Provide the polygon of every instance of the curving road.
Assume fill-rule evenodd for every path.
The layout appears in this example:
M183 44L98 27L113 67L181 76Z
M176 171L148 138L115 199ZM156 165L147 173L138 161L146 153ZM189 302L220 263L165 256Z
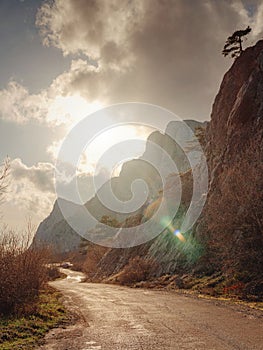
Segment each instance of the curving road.
M244 307L236 306L227 303L186 296L171 292L136 289L112 285L80 283L82 277L80 273L67 270L62 270L69 276L65 279L51 283L64 294L66 302L69 307L78 311L82 317L76 324L63 329L57 329L50 332L46 338L46 344L39 348L47 350L120 350L140 349L163 350L263 350L263 313L259 311L249 310Z

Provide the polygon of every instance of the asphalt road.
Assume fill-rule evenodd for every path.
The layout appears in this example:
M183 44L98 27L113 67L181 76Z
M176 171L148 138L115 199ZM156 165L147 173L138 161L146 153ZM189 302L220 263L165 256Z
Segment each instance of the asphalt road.
M75 324L64 329L53 330L46 336L46 344L39 349L48 350L128 350L132 349L181 350L263 350L263 313L227 303L181 295L173 292L147 290L143 289L134 289L113 285L81 283L81 274L73 271L63 270L69 275L66 279L53 282L54 286L63 292L67 306L81 314L80 320Z

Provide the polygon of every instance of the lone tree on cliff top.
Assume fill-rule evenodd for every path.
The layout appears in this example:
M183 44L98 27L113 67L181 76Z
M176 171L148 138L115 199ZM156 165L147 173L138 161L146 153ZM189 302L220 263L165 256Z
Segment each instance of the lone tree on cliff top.
M246 36L247 35L251 32L251 28L249 26L244 30L240 30L236 31L230 36L228 38L224 46L222 53L225 56L231 54L231 57L234 58L238 57L243 52L242 41L243 43L242 37Z

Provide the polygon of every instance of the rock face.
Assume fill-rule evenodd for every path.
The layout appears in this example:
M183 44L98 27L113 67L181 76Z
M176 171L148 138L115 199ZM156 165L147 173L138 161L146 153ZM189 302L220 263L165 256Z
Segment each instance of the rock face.
M128 217L132 217L142 213L145 208L145 206L135 212L128 214L121 214L109 209L101 203L100 198L107 198L108 194L108 187L111 186L115 194L120 200L126 201L132 197L131 185L134 180L139 179L143 179L149 187L148 201L152 201L157 198L162 187L162 182L158 173L148 161L158 164L161 168L166 170L166 176L170 175L169 165L166 164L166 158L164 155L165 151L176 164L180 172L186 171L190 166L186 156L169 135L178 139L186 145L192 141L192 136L190 131L183 127L184 123L176 121L168 124L165 135L157 131L152 133L148 138L145 151L142 157L124 163L119 176L114 178L102 186L99 191L99 199L97 194L85 204L89 212L99 221L105 216L113 218L120 222L124 222ZM34 244L38 241L46 242L54 245L58 251L64 252L76 249L81 240L80 236L74 232L64 219L62 215L57 202L56 202L51 213L40 225L35 235ZM68 216L78 215L79 206L65 200ZM184 121L190 128L194 132L196 128L205 128L207 123L203 123L192 120ZM190 150L188 156L192 158L193 162L197 162L200 155L193 150ZM94 227L89 227L89 231L93 233ZM159 145L159 151L154 147L152 145Z
M81 242L81 237L77 234L74 231L67 223L64 218L61 212L57 201L56 201L50 214L46 219L41 222L36 232L32 245L42 244L46 244L50 245L56 249L60 253L65 253L74 250L78 248ZM74 216L74 212L77 212L79 206L73 203L68 201L64 201L65 205L68 209Z
M103 256L97 267L97 272L94 278L109 277L112 275L118 274L129 261L131 259L138 256L146 260L152 260L157 262L152 271L152 274L157 277L161 276L163 274L167 274L180 273L183 267L185 271L190 271L193 264L201 255L201 247L195 242L193 237L185 244L180 242L171 231L166 230L159 235L159 236L144 244L130 248L122 249L115 248L113 249L109 249ZM174 220L175 224L174 225L178 224L186 209L190 204L192 196L192 174L190 170L181 176L182 186L182 192L181 205ZM176 175L171 174L167 182L167 197L175 198L176 187L178 183ZM142 219L143 220L147 211L151 209L159 199L158 199L147 207L143 214Z
M120 174L109 182L103 185L98 192L100 198L105 198L109 197L108 187L111 186L115 195L122 201L126 201L132 198L131 186L132 182L137 179L142 179L147 183L149 192L148 197L149 201L155 199L162 188L162 180L157 171L152 164L156 164L166 172L164 177L168 176L173 172L170 167L166 154L170 156L173 162L177 167L180 173L187 171L190 167L189 161L184 153L172 138L174 138L179 141L186 147L192 141L193 137L190 130L194 132L198 128L206 128L207 122L200 122L192 120L186 120L185 123L190 129L183 127L185 124L179 121L174 121L169 123L164 134L156 131L149 135L146 144L145 152L140 158L129 161L123 164ZM127 215L120 214L108 209L102 205L97 195L87 202L86 206L93 216L99 220L104 215L111 216L121 222L127 218ZM193 149L189 151L187 156L191 158L194 165L199 161L200 154ZM135 215L141 211L130 214ZM154 147L156 144L158 148Z
M210 176L210 183L208 196L202 219L198 228L198 234L204 236L208 242L208 246L210 254L210 262L227 273L235 273L248 279L255 275L262 276L263 264L263 133L263 41L259 41L256 45L245 50L224 76L219 92L214 103L211 118L206 134L207 145L206 152Z

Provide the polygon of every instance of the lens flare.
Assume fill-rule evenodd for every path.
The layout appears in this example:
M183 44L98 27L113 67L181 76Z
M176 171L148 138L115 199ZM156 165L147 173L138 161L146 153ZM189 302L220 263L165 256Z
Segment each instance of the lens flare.
M165 228L169 230L169 232L173 234L175 236L182 242L186 242L186 240L182 233L181 234L180 230L174 228L172 224L167 217L163 217L161 221L161 223Z
M179 230L175 230L174 233L175 236L182 242L186 242L186 239L185 238Z

